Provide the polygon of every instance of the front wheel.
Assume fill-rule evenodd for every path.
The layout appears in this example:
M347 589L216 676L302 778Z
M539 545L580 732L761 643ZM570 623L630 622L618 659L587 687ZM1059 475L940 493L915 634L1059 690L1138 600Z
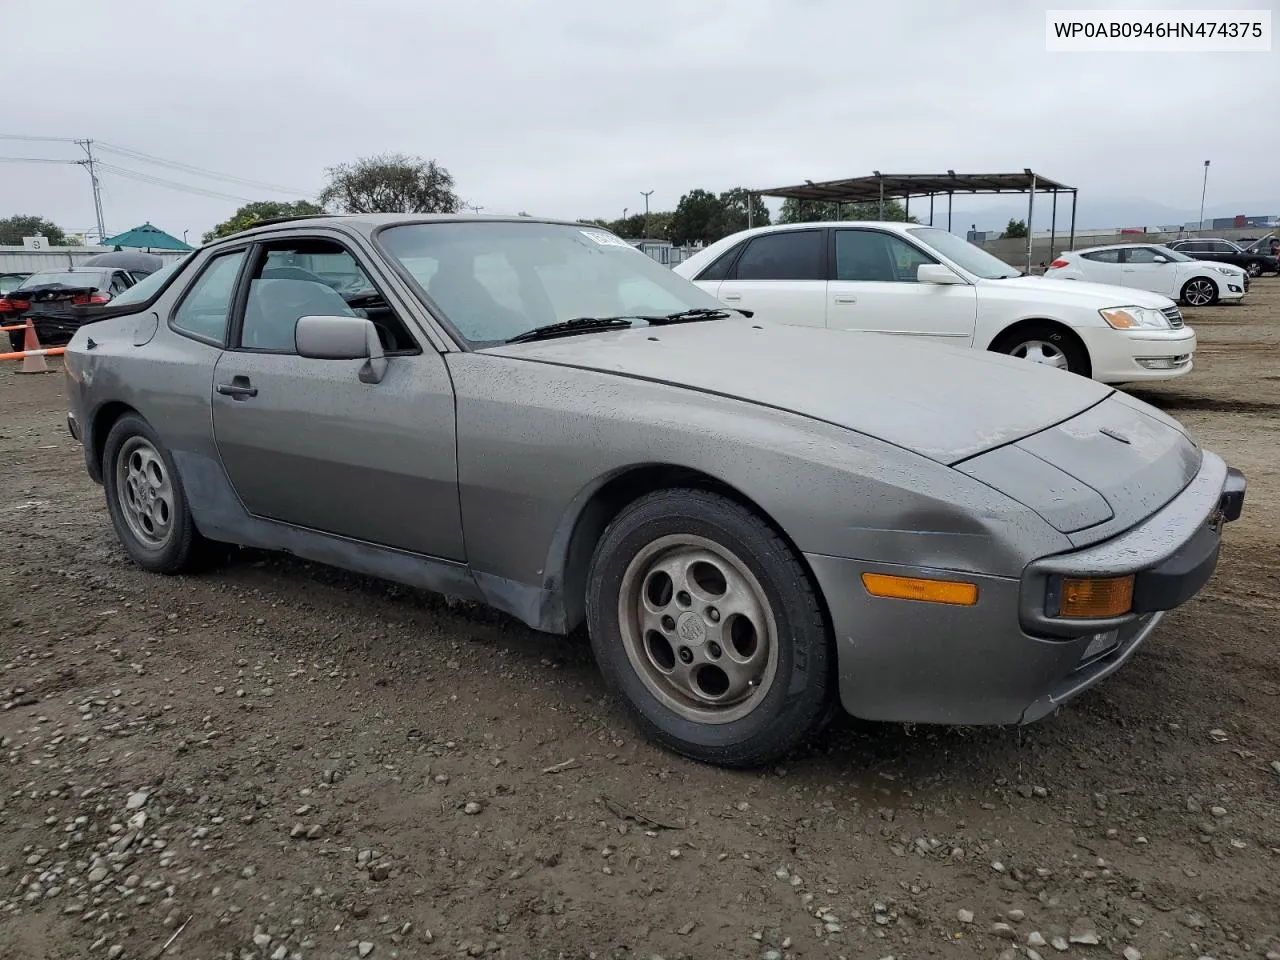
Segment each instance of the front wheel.
M831 716L833 651L824 613L803 567L791 547L754 512L722 496L702 490L674 489L653 493L626 507L603 534L592 561L586 603L588 627L595 656L607 681L649 735L670 749L701 761L731 767L761 766L787 753Z
M115 532L123 547L138 565L151 572L173 574L192 570L208 557L210 544L197 532L188 507L180 477L167 450L146 420L136 414L126 414L116 421L108 434L104 447L103 476L107 505Z
M1005 334L997 340L992 349L997 352L1087 377L1091 376L1091 367L1088 351L1075 335L1069 331L1052 324L1034 323Z
M1254 260L1248 262L1245 268L1248 275L1252 278L1256 278L1262 275L1263 265L1261 261Z
M1218 289L1214 281L1205 277L1198 277L1188 280L1182 289L1180 296L1185 306L1200 307L1213 305L1218 299Z

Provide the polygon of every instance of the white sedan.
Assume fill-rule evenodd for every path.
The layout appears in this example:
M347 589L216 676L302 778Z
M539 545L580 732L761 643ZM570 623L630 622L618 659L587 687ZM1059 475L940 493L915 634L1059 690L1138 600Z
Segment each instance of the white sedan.
M1151 291L1196 307L1242 300L1250 283L1244 269L1230 264L1200 261L1164 246L1152 244L1114 244L1061 253L1046 272L1046 277L1113 284L1127 288Z
M778 225L739 232L712 244L673 269L729 305L753 311L755 318L769 322L908 336L1013 355L1111 383L1174 378L1192 369L1196 339L1172 299L1140 290L1030 277L946 230L924 225L877 222L836 222Z

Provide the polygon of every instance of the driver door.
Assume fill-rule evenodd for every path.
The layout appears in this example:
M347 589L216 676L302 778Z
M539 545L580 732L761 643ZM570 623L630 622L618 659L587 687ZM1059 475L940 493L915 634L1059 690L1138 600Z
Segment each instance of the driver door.
M1152 247L1133 247L1121 250L1121 273L1123 286L1151 291L1164 295L1177 300L1178 293L1174 288L1176 284L1177 271L1173 263L1163 258L1156 260L1161 255Z
M306 237L260 243L251 256L244 293L234 312L228 344L215 369L212 403L215 440L228 477L246 509L255 516L347 538L451 560L465 560L457 487L454 394L442 357L429 344L425 349L400 318L403 308L381 295L365 263L334 237ZM293 328L304 315L365 315L378 329L390 362L380 383L364 384L357 376L362 362L301 358L296 353Z

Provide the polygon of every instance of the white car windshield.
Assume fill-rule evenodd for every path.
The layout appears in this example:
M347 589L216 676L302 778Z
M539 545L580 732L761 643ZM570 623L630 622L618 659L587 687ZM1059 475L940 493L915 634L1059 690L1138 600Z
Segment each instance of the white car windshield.
M1005 279L1020 276L1020 271L971 243L943 229L925 226L908 228L908 233L973 275L985 279Z
M718 300L613 234L595 227L537 222L493 221L418 223L390 226L377 233L377 242L404 268L459 335L474 345L495 345L535 328L581 318L661 316L692 310L728 311Z

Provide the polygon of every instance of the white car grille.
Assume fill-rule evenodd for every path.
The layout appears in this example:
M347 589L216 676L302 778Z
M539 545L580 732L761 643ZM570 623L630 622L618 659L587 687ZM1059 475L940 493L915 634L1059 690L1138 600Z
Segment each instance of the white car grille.
M1171 329L1181 329L1184 325L1184 319L1177 305L1161 309L1162 314L1167 318Z

